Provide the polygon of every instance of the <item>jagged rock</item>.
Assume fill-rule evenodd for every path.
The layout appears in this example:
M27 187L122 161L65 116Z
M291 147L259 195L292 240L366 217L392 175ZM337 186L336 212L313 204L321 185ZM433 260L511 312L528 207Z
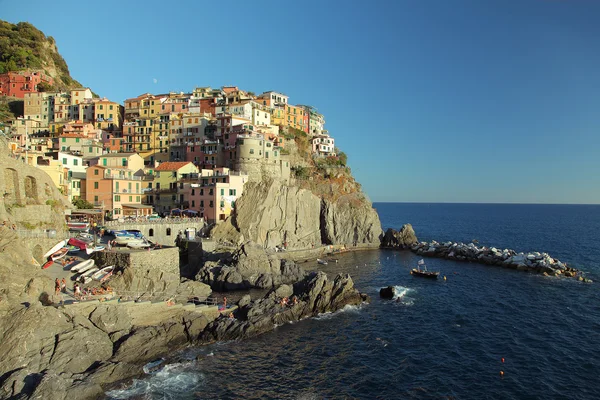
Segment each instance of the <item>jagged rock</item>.
M86 329L81 326L76 329L57 335L53 353L49 363L49 369L56 371L64 371L72 374L84 372L98 360L106 360L112 356L113 348L113 343L106 334L99 329Z
M389 287L381 288L380 291L380 297L383 298L387 299L391 299L394 297L395 293L395 287L393 286L387 286Z
M238 301L238 307L243 307L249 304L252 300L250 295L246 294Z
M413 228L411 224L405 224L399 231L389 228L386 232L382 240L381 245L382 248L389 248L406 249L410 248L415 245L418 241L415 233Z
M113 307L105 305L100 305L91 313L89 319L96 327L109 334L119 331L127 330L131 329L132 321L127 309L123 307Z
M294 285L293 295L300 299L297 304L281 305L279 295L286 295L290 293L290 287L281 287L269 293L262 298L242 306L236 313L236 319L222 318L218 319L210 324L200 337L200 342L209 342L239 338L251 337L271 330L276 326L291 321L295 321L321 313L338 310L348 304L359 304L369 298L360 294L353 286L353 282L349 275L339 275L332 281L328 280L326 274L322 272L318 272L311 275Z
M323 199L321 212L322 242L325 244L343 244L356 246L379 247L383 234L380 221L376 211L372 207L371 203L365 199L363 193L355 193L343 197L334 202Z

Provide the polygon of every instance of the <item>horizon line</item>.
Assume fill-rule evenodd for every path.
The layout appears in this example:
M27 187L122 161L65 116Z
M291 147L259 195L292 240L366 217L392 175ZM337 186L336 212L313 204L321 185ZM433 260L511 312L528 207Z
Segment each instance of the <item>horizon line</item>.
M492 205L581 205L600 206L600 203L530 203L508 202L446 202L442 201L436 202L421 201L423 202L415 201L372 201L372 203L387 203L392 204L396 203L409 204L469 204Z

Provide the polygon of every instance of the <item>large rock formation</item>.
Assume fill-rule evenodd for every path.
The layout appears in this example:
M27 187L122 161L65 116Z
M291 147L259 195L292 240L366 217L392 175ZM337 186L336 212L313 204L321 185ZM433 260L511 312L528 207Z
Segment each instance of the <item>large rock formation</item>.
M323 244L343 244L356 247L378 247L382 233L381 225L378 215L369 202L360 191L344 196L334 201L323 199L321 210L321 235Z
M209 284L215 291L227 291L254 288L270 288L285 283L294 283L304 278L305 274L304 270L293 262L276 258L270 258L262 247L252 242L244 243L234 254L230 265L213 262L207 262L197 275L196 279Z
M325 273L319 272L311 275L293 286L283 285L270 291L264 298L243 304L240 300L240 308L236 311L233 319L225 317L216 320L209 325L200 336L200 341L205 342L228 340L252 337L271 330L277 326L287 322L296 321L322 313L338 310L347 305L357 305L368 300L367 296L358 292L354 287L350 275L338 275L333 281L328 279ZM288 304L282 304L282 298L288 298ZM295 295L297 302L293 300Z
M381 245L382 248L405 249L410 249L412 245L418 243L418 240L413 229L411 224L405 224L399 231L389 228L386 232L382 240Z
M230 242L238 245L247 241L252 241L267 249L271 249L286 243L289 250L310 248L321 245L342 245L364 247L379 247L382 233L381 225L377 213L361 192L354 192L335 199L321 198L309 190L288 185L278 180L268 180L257 183L251 182L245 185L243 196L237 201L235 215L213 229L213 237L217 240Z

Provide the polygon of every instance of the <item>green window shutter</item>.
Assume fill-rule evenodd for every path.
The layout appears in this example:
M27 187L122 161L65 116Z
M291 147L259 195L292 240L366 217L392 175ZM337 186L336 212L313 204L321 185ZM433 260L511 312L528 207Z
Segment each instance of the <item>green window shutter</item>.
M221 192L221 196L225 195L224 194L224 190L222 187Z

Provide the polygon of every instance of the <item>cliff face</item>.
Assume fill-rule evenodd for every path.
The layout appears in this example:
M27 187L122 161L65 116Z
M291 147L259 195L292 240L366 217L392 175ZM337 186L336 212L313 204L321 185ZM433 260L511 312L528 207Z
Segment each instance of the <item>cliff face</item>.
M249 183L245 186L243 194L236 204L235 216L216 227L213 231L213 237L218 240L240 244L247 241L252 241L266 248L272 249L287 243L288 250L309 248L320 245L339 245L344 244L348 246L378 247L382 230L378 216L368 200L359 192L336 199L320 198L311 191L287 184L277 180L271 180L258 183Z

